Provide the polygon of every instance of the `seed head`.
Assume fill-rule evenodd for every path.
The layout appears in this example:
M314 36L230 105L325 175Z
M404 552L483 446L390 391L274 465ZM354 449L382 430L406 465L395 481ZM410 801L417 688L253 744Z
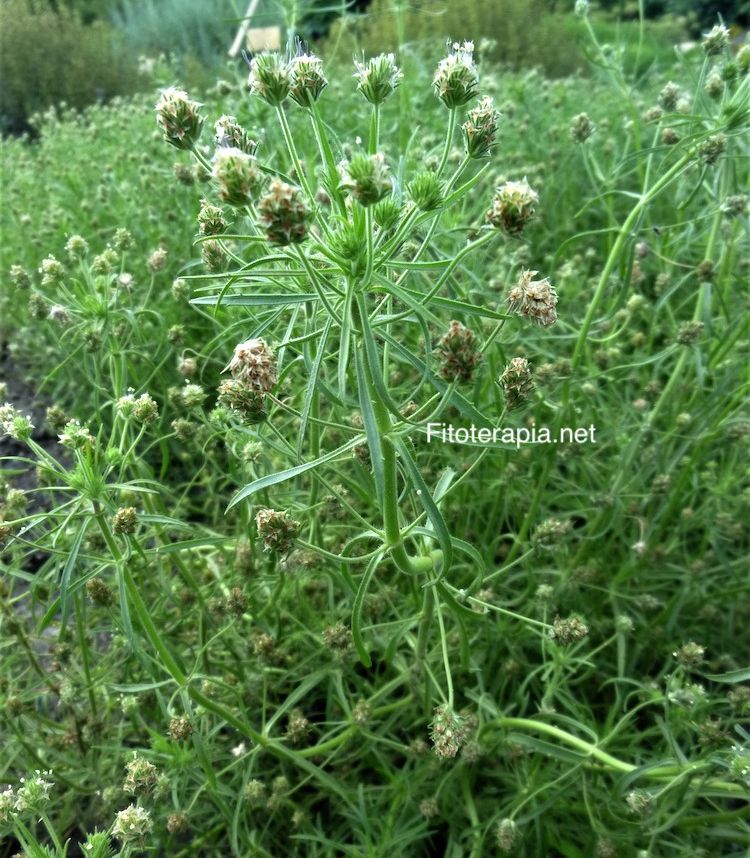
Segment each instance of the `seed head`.
M722 24L714 26L709 32L703 35L702 46L706 54L710 56L720 54L729 46L731 38L730 30Z
M266 393L273 389L277 382L277 367L276 358L272 348L261 338L253 338L238 344L235 348L233 356L224 371L229 371L236 380L243 382L252 389L261 393Z
M222 209L209 203L206 199L201 201L201 206L198 217L199 230L200 234L205 236L212 235L219 235L226 231L227 223L224 217Z
M531 541L533 546L539 550L548 551L552 550L561 542L564 537L572 528L572 522L568 519L548 518L540 523L532 534Z
M384 232L388 232L394 228L400 219L401 213L401 207L398 201L395 197L391 196L383 199L373 207L373 214L374 220L378 227Z
M213 272L218 272L222 271L227 261L227 255L220 242L214 239L210 239L201 243L201 258L208 271Z
M15 440L26 441L31 437L34 426L29 417L25 417L11 404L7 402L0 407L0 436L6 434Z
M152 831L152 825L150 813L142 807L132 804L127 808L117 813L111 833L125 844L134 844L141 843L144 837Z
M557 643L564 646L570 645L583 639L588 635L588 628L580 617L572 615L567 618L555 617L552 627L549 632L549 637Z
M175 834L187 832L190 827L190 819L188 813L181 811L168 814L166 826L169 833Z
M254 425L264 422L267 416L265 409L263 395L243 381L233 379L222 382L218 388L218 403L230 409L238 415L248 424Z
M575 142L582 143L590 137L595 132L595 126L586 112L577 115L572 121L570 127L570 136Z
M134 244L134 239L128 228L121 227L116 230L113 241L113 246L117 251L122 252L131 248Z
M151 253L147 260L147 267L152 273L156 273L164 269L166 265L168 253L164 247L159 247Z
M42 275L41 282L43 286L49 286L53 287L59 285L62 281L64 277L64 269L61 263L53 256L49 255L40 263L39 273Z
M63 327L67 326L71 321L69 312L64 306L55 304L49 307L48 314L48 319Z
M721 208L727 218L737 218L745 215L748 211L748 196L742 195L734 195L726 198L722 204Z
M429 798L422 800L419 807L420 813L425 819L431 819L438 815L439 810L437 800L434 798Z
M212 175L218 186L218 192L221 199L232 206L242 206L250 204L260 189L262 181L262 174L258 167L254 157L241 149L227 146L217 149L213 158Z
M698 153L703 162L709 166L715 164L716 162L726 149L727 139L724 134L721 133L711 136L698 146Z
M10 280L14 287L18 289L28 289L31 284L31 278L27 271L20 265L15 264L10 267L9 274Z
M52 771L43 771L37 770L33 776L27 779L21 778L21 785L16 792L15 801L15 810L22 813L30 812L36 815L44 813L50 801L50 789L55 785L46 778L52 775Z
M534 207L538 200L538 195L529 185L525 178L520 182L510 181L499 187L494 197L492 206L486 216L488 222L497 228L501 228L511 235L516 235L521 233L534 214Z
M175 88L169 88L162 91L156 105L157 123L162 129L165 141L177 148L183 150L190 150L199 139L203 124L203 119L200 114L201 104L191 100L183 90Z
M660 91L658 97L658 103L665 111L673 112L676 108L682 96L682 91L680 87L672 81L668 81Z
M58 436L60 444L70 449L81 450L94 445L95 439L87 427L82 425L78 420L73 419L67 422L62 433Z
M625 798L626 803L631 813L642 817L647 815L653 806L653 796L645 790L638 789L629 792Z
M158 771L155 765L143 758L134 755L133 759L126 763L126 777L123 783L123 790L130 795L149 795L153 792L157 785L159 777Z
M446 57L440 61L433 79L433 84L436 94L446 107L453 109L464 105L476 96L479 82L478 72L473 59L474 46L473 42L468 41L461 43L453 43Z
M391 192L393 185L389 175L389 169L382 152L371 155L363 153L357 153L348 162L344 161L339 165L340 187L348 191L361 205L366 207L377 203Z
M335 654L339 656L345 656L351 649L353 642L351 630L340 621L334 625L327 627L322 634L324 645Z
M112 529L115 534L133 534L137 526L137 510L133 507L122 507L117 510L112 521Z
M516 357L511 360L500 377L499 381L504 393L508 409L513 410L522 406L526 401L533 388L531 367L527 359L520 357Z
M691 641L683 645L673 652L673 656L684 668L693 669L700 667L703 663L705 659L705 646Z
M263 540L264 550L286 554L291 548L300 530L301 526L299 522L291 518L286 511L278 511L264 507L256 513L256 524L259 537Z
M281 105L289 93L291 83L289 67L279 53L262 53L252 58L248 83L252 92L258 95L269 104L273 106Z
M322 62L320 58L314 55L303 54L293 58L289 65L290 88L289 95L300 106L307 107L311 101L317 101L328 83L323 72Z
M497 125L501 114L494 106L493 98L486 96L480 100L479 104L468 113L468 119L462 126L467 155L472 158L477 159L489 156L495 144Z
M371 104L381 104L394 92L401 82L403 74L396 64L394 55L391 53L379 55L365 62L355 61L356 70L354 76L358 81L357 88Z
M310 723L300 708L294 708L289 715L286 736L292 744L298 744L303 741L310 731Z
M438 706L434 711L434 716L430 726L430 735L435 753L442 758L454 758L468 736L468 729L464 718L447 705Z
M676 340L680 345L691 346L695 344L699 339L704 329L704 324L700 321L688 321L681 324L677 334Z
M471 379L475 369L483 359L475 334L459 322L454 320L450 324L449 329L439 342L435 350L436 357L441 361L440 371L443 378L449 381L467 381Z
M546 327L555 323L557 319L557 313L556 308L558 300L557 294L547 278L536 280L532 279L539 272L527 270L521 273L518 283L510 291L508 295L508 306L510 311L526 317L535 323Z
M287 184L275 178L271 183L267 192L261 199L259 204L260 222L265 227L267 238L270 243L282 246L304 242L308 233L308 223L311 213L299 188Z
M506 854L512 852L515 847L518 843L520 838L520 833L516 824L511 818L505 818L498 823L495 834L498 847L500 851Z
M234 116L230 115L222 115L216 122L214 127L215 131L215 143L217 148L235 148L251 156L255 155L257 148L257 143L249 137L248 132L239 124Z
M243 792L245 800L252 805L257 805L265 803L267 796L267 789L265 784L261 781L257 779L251 779L246 785Z
M179 717L173 717L170 721L168 731L169 736L176 741L184 742L189 739L193 732L193 727L189 719L184 716Z
M94 604L102 606L108 606L112 604L114 600L114 595L112 590L106 582L101 577L96 577L89 580L86 584L86 590L89 597Z
M66 251L71 260L77 260L82 258L88 253L88 243L81 235L72 235L68 240L65 246Z

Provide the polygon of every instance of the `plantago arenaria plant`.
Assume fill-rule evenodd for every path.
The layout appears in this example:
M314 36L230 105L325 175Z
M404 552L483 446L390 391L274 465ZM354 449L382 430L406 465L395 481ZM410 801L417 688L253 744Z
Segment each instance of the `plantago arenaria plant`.
M8 197L0 219L0 747L0 850L37 858L249 855L332 858L342 855L737 855L750 845L746 809L750 785L748 446L747 324L750 55L719 22L702 20L703 42L676 56L671 35L653 57L649 28L627 45L634 21L598 41L601 13L581 2L558 20L591 38L592 74L547 80L539 70L504 71L492 66L492 44L451 41L425 64L416 40L401 49L356 30L376 50L344 68L301 44L291 53L256 53L248 72L189 95L177 87L72 113L62 108L34 119L36 140L0 139ZM404 34L428 20L430 33L444 17L398 3L388 23ZM159 80L175 79L171 62L151 61ZM514 45L498 40L497 53L511 60Z

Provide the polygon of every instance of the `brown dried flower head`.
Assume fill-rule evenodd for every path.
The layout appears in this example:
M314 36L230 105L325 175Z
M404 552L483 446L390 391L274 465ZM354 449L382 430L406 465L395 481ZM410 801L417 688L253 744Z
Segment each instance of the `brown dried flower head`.
M550 283L549 279L533 280L538 271L527 270L522 272L516 286L511 289L508 296L508 306L511 311L527 317L535 323L546 327L554 324L557 319L556 307L558 300L557 293Z

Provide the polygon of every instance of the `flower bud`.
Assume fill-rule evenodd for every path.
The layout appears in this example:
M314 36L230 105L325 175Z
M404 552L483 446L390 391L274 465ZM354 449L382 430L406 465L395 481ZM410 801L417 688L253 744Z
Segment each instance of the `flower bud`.
M439 207L442 203L444 198L443 185L438 178L436 174L430 171L420 171L408 185L407 189L415 205L422 211L430 211Z
M497 228L501 228L512 235L520 234L534 215L534 207L538 199L538 195L529 185L526 179L520 182L510 181L498 188L494 197L492 208L487 212L486 219Z
M434 76L433 85L437 96L447 107L453 109L464 105L476 96L479 82L478 72L473 60L474 42L467 41L461 44L453 43L452 48L446 57L440 61Z
M242 206L250 204L260 188L262 180L262 175L253 157L239 148L229 147L218 148L214 156L212 174L219 187L219 195L222 200L232 206Z
M356 72L354 76L358 81L357 90L363 94L367 101L375 105L383 103L395 90L400 85L403 74L396 64L394 55L391 53L379 55L365 62L360 63L355 61Z
M175 88L169 88L162 91L156 106L157 122L162 128L165 141L179 149L186 150L191 149L198 139L202 130L203 120L199 112L201 105L197 102L190 100L185 91Z
M709 32L703 35L702 46L706 54L710 56L722 53L730 44L731 36L730 32L727 27L722 24L717 24Z
M135 507L122 507L117 510L112 521L112 533L129 535L135 532L137 525L137 513Z
M594 124L586 113L579 113L572 121L570 127L570 135L573 141L580 143L584 142L594 133L595 129Z
M509 311L525 316L537 324L547 326L554 324L557 319L556 307L558 300L557 294L547 278L539 280L532 280L537 271L526 270L522 272L517 285L510 290L508 297Z
M9 273L11 283L18 289L28 289L31 284L31 278L27 271L20 265L15 264L11 266Z
M278 179L273 179L267 192L261 199L259 204L260 222L265 227L268 242L278 245L289 245L303 242L308 235L308 223L311 213L299 189L285 183Z
M257 148L257 143L249 137L248 132L239 124L234 116L230 115L223 115L215 122L215 141L217 148L235 148L249 155L255 155Z
M299 105L305 107L312 101L317 101L328 83L324 75L320 58L314 55L303 54L293 58L289 65L290 88L289 93L291 98Z
M279 106L286 98L289 93L291 81L289 67L278 53L262 53L252 59L249 77L249 85L252 92L258 95L272 106Z
M495 109L493 99L486 95L476 107L469 112L467 121L463 124L462 128L466 146L466 152L469 157L477 159L489 156L495 143L497 124L500 117L499 111Z
M373 155L358 153L347 162L342 162L339 166L339 171L341 178L341 187L349 192L361 205L366 207L375 204L389 194L393 187L392 182L388 174L389 170L382 153L377 153Z

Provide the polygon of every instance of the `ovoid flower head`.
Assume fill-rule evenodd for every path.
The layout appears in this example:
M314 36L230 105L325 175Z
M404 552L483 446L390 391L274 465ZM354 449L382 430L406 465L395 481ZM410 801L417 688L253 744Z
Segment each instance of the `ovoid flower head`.
M527 270L521 273L518 283L510 291L508 295L508 306L511 312L515 312L528 318L535 323L544 326L549 326L555 323L557 316L556 306L558 301L557 293L546 277L536 281L532 278L539 272Z
M473 42L468 41L461 43L453 43L447 56L439 63L433 79L433 84L436 94L446 107L453 109L464 105L476 96L479 82L478 72L473 59L474 46Z
M290 97L298 104L303 107L308 106L310 101L317 101L328 83L323 71L322 62L318 56L306 54L302 54L293 58L289 64L290 87L289 92Z
M403 74L396 64L394 55L391 53L379 55L365 62L359 62L355 60L356 71L354 76L358 81L357 89L371 104L382 104L395 90L400 85Z
M481 100L478 106L469 111L468 118L462 127L466 148L467 155L472 158L477 159L489 156L495 143L498 122L500 118L500 112L494 107L494 103L491 97L485 96Z
M215 122L215 143L218 148L235 148L249 155L254 155L257 149L257 143L251 138L246 130L239 124L234 116L230 115L223 115Z
M511 235L515 235L521 233L534 214L535 206L538 201L538 194L532 189L525 178L521 182L511 181L507 182L498 188L495 194L492 206L486 216L488 222L497 228L501 228Z
M258 95L272 106L280 106L289 94L291 83L290 70L288 65L279 53L262 53L252 58L248 83L252 92Z
M190 99L185 91L175 88L169 88L162 91L156 105L157 123L162 129L165 141L177 148L184 150L191 149L199 138L204 121L200 114L201 104Z
M260 222L265 227L267 239L270 243L283 246L303 242L308 235L308 223L311 213L300 190L275 178L271 183L267 192L260 200L259 205Z
M252 338L237 345L232 358L224 371L229 371L236 380L245 384L251 389L260 393L266 393L273 389L277 381L277 366L276 357L271 347L261 338Z
M363 206L367 207L375 204L389 194L393 186L389 173L389 169L382 152L371 155L359 153L352 157L350 161L344 161L339 166L339 172L341 179L340 186L347 191Z
M222 147L217 149L213 159L212 175L218 186L219 195L222 200L232 206L242 206L250 204L261 186L262 176L254 157L241 149L233 147Z

